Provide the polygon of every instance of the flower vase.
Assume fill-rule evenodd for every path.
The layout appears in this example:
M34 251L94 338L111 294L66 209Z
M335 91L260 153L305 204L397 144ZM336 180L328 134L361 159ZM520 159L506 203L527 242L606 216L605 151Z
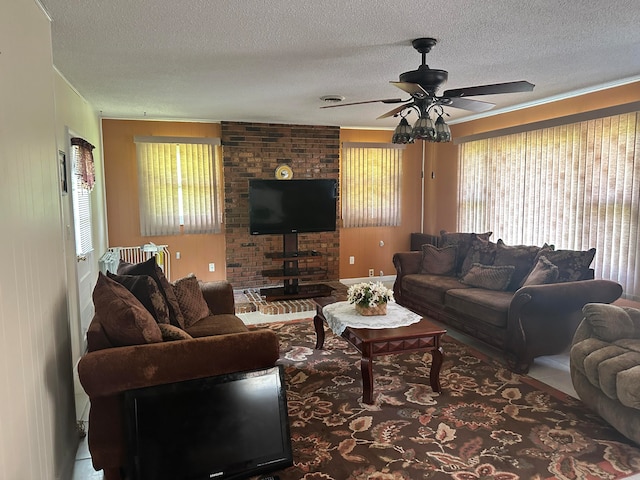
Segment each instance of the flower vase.
M359 304L355 304L355 308L357 313L364 316L370 316L387 315L387 303L381 303L373 307L369 306L363 306Z

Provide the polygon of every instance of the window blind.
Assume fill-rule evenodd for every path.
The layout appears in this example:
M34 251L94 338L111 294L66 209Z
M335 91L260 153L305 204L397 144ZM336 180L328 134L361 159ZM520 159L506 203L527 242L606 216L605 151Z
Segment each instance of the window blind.
M73 169L72 182L72 199L74 211L74 226L75 232L76 254L80 256L85 255L93 250L92 231L91 194L91 187L94 185L89 186L84 179L85 171L83 167L82 157L83 153L81 147L77 145L71 145L71 152Z

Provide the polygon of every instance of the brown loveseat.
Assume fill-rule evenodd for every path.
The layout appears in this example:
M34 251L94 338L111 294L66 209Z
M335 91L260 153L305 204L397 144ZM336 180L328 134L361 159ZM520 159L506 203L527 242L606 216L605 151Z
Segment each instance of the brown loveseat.
M79 380L90 399L88 442L94 468L98 470L103 469L105 480L126 478L127 458L123 405L123 392L133 389L274 366L279 356L278 340L274 332L269 330L249 330L234 313L234 298L231 285L225 281L200 283L192 276L170 285L156 266L154 259L151 263L139 265L132 275L105 276L100 273L93 296L97 312L87 332L88 353L81 358L78 367ZM146 300L134 284L144 284L151 289L150 302L140 301L132 292ZM172 308L152 314L142 304L159 306L163 310L163 300ZM158 323L157 317L166 322L166 310L172 310L169 323ZM175 317L181 304L184 312L178 322ZM161 292L155 288L161 283L170 293ZM119 281L126 283L131 291L124 287Z
M595 254L595 249L583 252L556 250L551 246L508 246L500 239L496 244L488 240L492 233L450 233L442 231L440 237L429 237L432 243L421 245L421 251L401 252L394 255L393 260L397 275L394 286L394 294L396 302L420 314L436 319L503 351L508 367L517 373L526 373L537 356L561 353L570 345L574 333L582 317L582 307L587 303L611 303L620 297L622 289L618 283L605 280L595 280L590 265Z
M570 369L573 386L583 402L624 435L640 445L640 310L633 308L613 305L587 304L583 309L584 319L575 333L570 354Z

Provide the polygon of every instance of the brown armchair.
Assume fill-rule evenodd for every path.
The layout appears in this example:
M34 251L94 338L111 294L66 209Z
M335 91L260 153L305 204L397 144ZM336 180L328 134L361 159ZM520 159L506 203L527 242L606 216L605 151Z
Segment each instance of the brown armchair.
M105 480L120 480L126 478L126 468L128 460L123 407L123 395L126 390L273 366L279 357L278 339L274 332L267 329L249 330L234 313L234 300L231 285L226 282L209 282L199 284L212 314L185 330L195 338L127 346L109 347L105 343L100 317L96 315L90 325L88 335L90 352L83 356L78 365L79 379L91 402L89 418L88 443L93 465L96 470L103 470Z

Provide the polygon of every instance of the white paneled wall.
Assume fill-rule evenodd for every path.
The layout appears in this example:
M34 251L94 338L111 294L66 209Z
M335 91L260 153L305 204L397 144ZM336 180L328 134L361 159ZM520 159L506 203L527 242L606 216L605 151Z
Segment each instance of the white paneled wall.
M10 0L0 3L0 166L0 249L4 253L0 272L0 478L8 480L29 479L67 479L72 466L77 442L75 419L70 341L67 310L65 264L64 260L55 122L54 87L49 20L35 1Z

